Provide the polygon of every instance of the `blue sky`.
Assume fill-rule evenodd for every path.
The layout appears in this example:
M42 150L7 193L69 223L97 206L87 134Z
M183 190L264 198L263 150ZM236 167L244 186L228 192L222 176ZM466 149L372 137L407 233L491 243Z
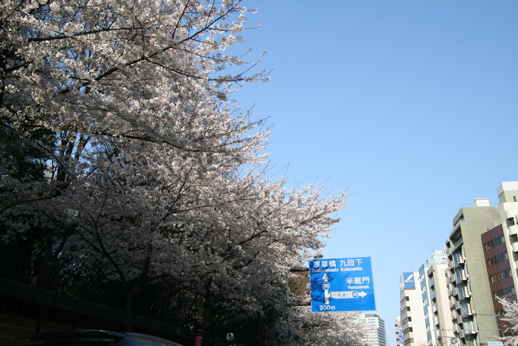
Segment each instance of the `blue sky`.
M259 68L273 69L271 82L248 85L234 95L244 108L254 107L256 118L271 116L270 123L274 125L269 147L271 163L280 169L288 166L287 173L296 183L306 185L320 180L336 192L349 188L349 203L338 215L342 218L323 252L325 258L371 256L376 295L377 313L386 321L389 344L394 345L391 326L399 311L399 294L398 279L402 272L417 271L435 249L442 249L452 227L452 219L460 207L473 204L474 198L489 198L493 206L498 203L496 188L501 182L518 180L517 134L518 124L518 1L457 1L285 0L249 1L245 5L258 10L257 14L249 16L248 27L261 23L261 29L244 31L243 51L252 47L257 54L268 51Z

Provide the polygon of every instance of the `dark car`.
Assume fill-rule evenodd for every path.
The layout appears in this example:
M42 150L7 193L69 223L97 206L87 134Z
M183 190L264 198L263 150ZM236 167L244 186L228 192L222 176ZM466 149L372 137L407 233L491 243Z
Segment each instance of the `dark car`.
M47 332L37 334L31 337L29 343L30 346L138 346L182 346L182 345L171 341L156 337L137 333L122 333L100 330L77 330L73 331Z

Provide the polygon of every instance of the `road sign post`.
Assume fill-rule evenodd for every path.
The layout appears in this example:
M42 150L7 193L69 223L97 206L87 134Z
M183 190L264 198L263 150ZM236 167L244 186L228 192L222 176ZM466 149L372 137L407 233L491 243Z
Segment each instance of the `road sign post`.
M355 258L325 259L315 259L310 262L311 305L313 312L346 311L362 311L375 310L374 290L372 276L371 260L370 257L357 257Z

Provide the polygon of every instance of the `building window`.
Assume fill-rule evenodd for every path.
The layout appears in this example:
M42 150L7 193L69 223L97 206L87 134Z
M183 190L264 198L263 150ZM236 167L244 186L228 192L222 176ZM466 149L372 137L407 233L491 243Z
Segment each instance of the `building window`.
M505 251L501 253L486 260L488 268L489 267L498 263L508 260L508 255L507 251Z
M504 297L510 295L514 295L516 294L515 287L513 286L506 288L493 292L493 298L495 299L498 297Z
M494 247L504 243L505 241L504 235L500 235L487 242L483 245L485 250L488 250L494 248Z
M490 240L490 241L484 244L484 246L485 250L489 250L493 248L495 245L493 240Z
M493 283L507 278L511 276L511 269L508 269L490 276L490 280L492 284Z

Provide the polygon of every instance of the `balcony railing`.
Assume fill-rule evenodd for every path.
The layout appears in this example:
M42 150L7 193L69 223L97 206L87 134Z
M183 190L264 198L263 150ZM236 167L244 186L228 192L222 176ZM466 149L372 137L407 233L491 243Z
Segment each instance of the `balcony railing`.
M509 219L514 218L518 214L518 210L515 208L510 208L505 211L506 217L506 219Z

